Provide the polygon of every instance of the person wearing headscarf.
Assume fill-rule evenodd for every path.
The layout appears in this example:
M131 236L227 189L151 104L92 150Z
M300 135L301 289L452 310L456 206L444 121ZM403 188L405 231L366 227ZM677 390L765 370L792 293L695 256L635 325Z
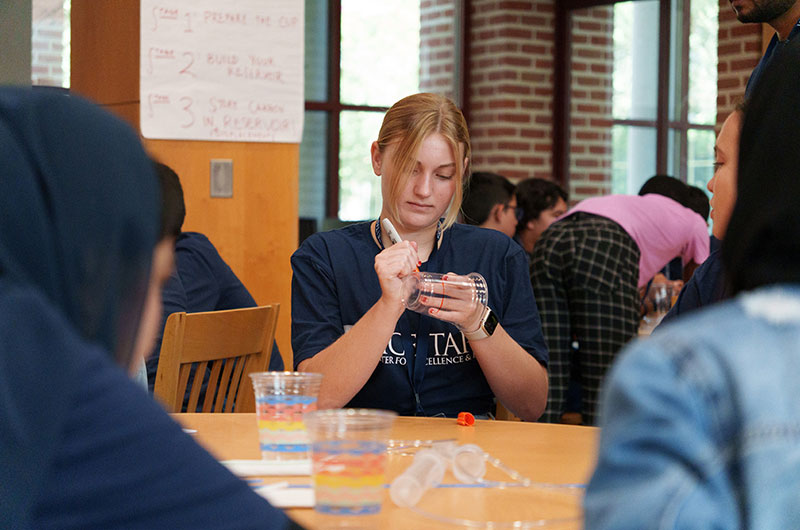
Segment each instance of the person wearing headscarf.
M797 388L800 370L800 149L800 41L790 44L772 64L754 90L742 126L739 146L737 198L728 226L728 234L722 244L722 261L729 290L736 297L678 320L649 339L635 343L624 352L610 374L601 412L601 435L598 464L586 491L585 506L586 529L744 528L769 529L800 528L800 504L796 501L800 482L800 411Z
M154 171L134 132L125 124L83 99L38 90L0 87L0 288L0 528L290 528L293 524L199 447L126 373L149 348L159 321L159 287L171 268L170 247L158 243L159 193Z

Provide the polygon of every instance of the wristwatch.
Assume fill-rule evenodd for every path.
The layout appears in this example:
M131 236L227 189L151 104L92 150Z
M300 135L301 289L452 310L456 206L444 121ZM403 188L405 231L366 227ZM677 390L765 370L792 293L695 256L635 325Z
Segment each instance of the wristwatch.
M468 340L473 341L484 339L490 337L494 332L499 323L495 315L487 305L485 313L478 328L476 330L468 332L462 331L463 334Z

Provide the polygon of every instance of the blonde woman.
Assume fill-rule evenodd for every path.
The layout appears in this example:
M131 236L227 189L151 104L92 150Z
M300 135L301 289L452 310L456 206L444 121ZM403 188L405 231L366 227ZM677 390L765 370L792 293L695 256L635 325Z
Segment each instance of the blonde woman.
M470 145L466 122L457 107L445 97L424 93L405 97L390 108L370 152L373 170L380 177L383 202L380 219L310 236L292 258L292 341L296 368L325 374L319 398L319 407L368 407L389 409L405 415L454 416L463 410L487 418L493 411L495 398L523 419L534 420L541 415L547 398L547 352L527 270L527 257L522 248L500 232L455 223L468 173ZM402 279L416 270L464 275L476 271L487 279L490 312L457 302L420 314L405 310L402 300ZM403 240L394 246L379 221L388 218Z

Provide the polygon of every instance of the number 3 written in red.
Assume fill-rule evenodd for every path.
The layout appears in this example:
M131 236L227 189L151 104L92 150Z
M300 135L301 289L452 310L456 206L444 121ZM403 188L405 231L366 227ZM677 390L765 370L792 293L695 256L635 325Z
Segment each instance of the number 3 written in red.
M190 127L194 124L195 118L193 111L191 109L193 102L192 97L184 96L179 99L185 105L181 108L186 112L188 121L180 125L182 128L186 128Z

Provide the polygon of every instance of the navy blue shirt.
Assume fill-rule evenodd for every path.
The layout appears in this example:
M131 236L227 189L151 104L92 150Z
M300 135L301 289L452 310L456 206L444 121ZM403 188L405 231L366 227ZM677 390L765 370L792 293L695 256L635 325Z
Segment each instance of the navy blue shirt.
M193 232L182 232L177 238L175 248L175 269L163 288L162 293L163 312L162 324L153 353L147 360L148 384L151 392L153 391L164 326L169 315L176 312L185 312L190 313L255 307L257 304L246 288L221 257L214 246L205 235ZM269 370L284 370L284 365L278 347L274 342L269 365Z
M346 406L388 409L404 415L437 415L456 416L461 410L484 415L494 407L494 396L468 342L453 324L406 310L397 323L394 333L371 377ZM374 268L375 257L381 250L373 238L369 223L359 223L337 230L316 234L308 238L292 256L292 340L295 366L331 345L361 318L381 296L381 289ZM489 304L506 332L523 348L545 366L549 359L528 273L527 255L519 245L500 232L457 223L443 232L440 245L419 270L432 272L479 273L487 280Z
M188 528L219 529L297 529L280 510L273 507L211 457L164 412L163 408L143 392L97 343L83 340L43 294L29 288L12 290L0 280L0 307L3 315L17 317L14 328L0 321L0 366L0 392L3 396L4 421L0 426L7 440L15 440L17 447L0 446L0 451L17 451L29 457L2 471L14 473L16 465L27 470L26 480L0 486L0 520L11 524L2 528L39 529L127 528L132 529ZM30 395L59 391L53 400L24 400L25 395L9 394L9 378L30 382ZM32 431L29 427L46 418L45 428Z
M667 321L699 308L715 303L725 298L725 290L723 270L721 255L721 250L718 246L709 256L695 271L690 279L684 286L675 304L663 318L660 325Z
M751 74L746 87L745 97L749 97L753 88L760 78L776 54L789 42L796 38L800 33L800 19L791 31L786 41L779 41L777 34L774 34L767 49Z

